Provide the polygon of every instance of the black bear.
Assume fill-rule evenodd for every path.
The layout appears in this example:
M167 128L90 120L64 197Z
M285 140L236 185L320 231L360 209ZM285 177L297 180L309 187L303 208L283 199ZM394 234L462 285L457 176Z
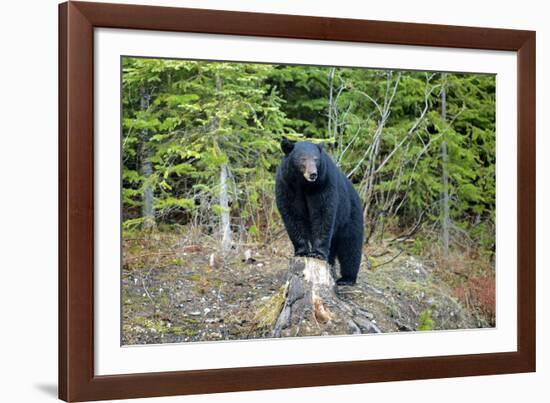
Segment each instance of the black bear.
M340 285L351 285L355 284L362 256L363 232L363 216L360 198L348 179L323 150L322 146L305 141L296 143L283 138L281 145L284 155L277 170L276 179L276 202L287 232L295 250L295 256L307 256L326 260L333 266L337 257L340 264L341 277L336 283Z

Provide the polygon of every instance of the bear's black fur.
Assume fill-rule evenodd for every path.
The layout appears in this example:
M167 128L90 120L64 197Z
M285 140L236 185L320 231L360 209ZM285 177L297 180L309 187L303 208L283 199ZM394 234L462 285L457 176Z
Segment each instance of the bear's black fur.
M340 285L348 285L355 284L361 260L363 239L363 217L361 201L351 183L319 145L308 142L292 142L284 138L280 144L284 154L276 173L276 202L287 232L295 250L295 256L307 256L323 259L334 265L336 257L340 264L341 278L336 282Z

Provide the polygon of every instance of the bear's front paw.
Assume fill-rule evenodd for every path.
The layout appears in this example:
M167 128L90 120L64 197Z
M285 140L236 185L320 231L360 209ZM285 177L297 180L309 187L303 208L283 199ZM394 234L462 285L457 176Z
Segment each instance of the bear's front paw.
M327 254L323 253L323 252L318 250L314 250L307 254L307 257L310 257L315 258L321 260L327 260Z
M295 256L298 257L304 257L309 255L309 252L307 248L303 247L304 248L299 248L295 250Z

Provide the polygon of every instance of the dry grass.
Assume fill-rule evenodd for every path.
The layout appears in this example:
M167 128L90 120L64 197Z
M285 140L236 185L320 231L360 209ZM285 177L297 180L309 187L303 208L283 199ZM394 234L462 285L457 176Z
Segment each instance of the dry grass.
M481 325L495 326L496 302L496 294L495 271L494 263L489 259L474 246L456 248L445 254L440 246L436 242L428 245L426 253L434 267L434 274L450 286L453 295L476 316Z
M494 277L475 277L469 279L462 285L457 287L453 290L453 294L469 309L475 313L480 317L484 318L488 322L490 326L495 326L496 302L496 297L495 293L496 289Z

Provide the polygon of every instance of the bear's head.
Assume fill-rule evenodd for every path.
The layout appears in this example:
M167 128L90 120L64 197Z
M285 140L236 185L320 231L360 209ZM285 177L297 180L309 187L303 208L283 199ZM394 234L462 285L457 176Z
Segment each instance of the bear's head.
M284 138L281 142L281 147L287 158L291 168L297 173L301 174L306 181L311 183L316 182L321 175L322 159L323 148L321 144L314 144L306 141L300 142L294 142Z

